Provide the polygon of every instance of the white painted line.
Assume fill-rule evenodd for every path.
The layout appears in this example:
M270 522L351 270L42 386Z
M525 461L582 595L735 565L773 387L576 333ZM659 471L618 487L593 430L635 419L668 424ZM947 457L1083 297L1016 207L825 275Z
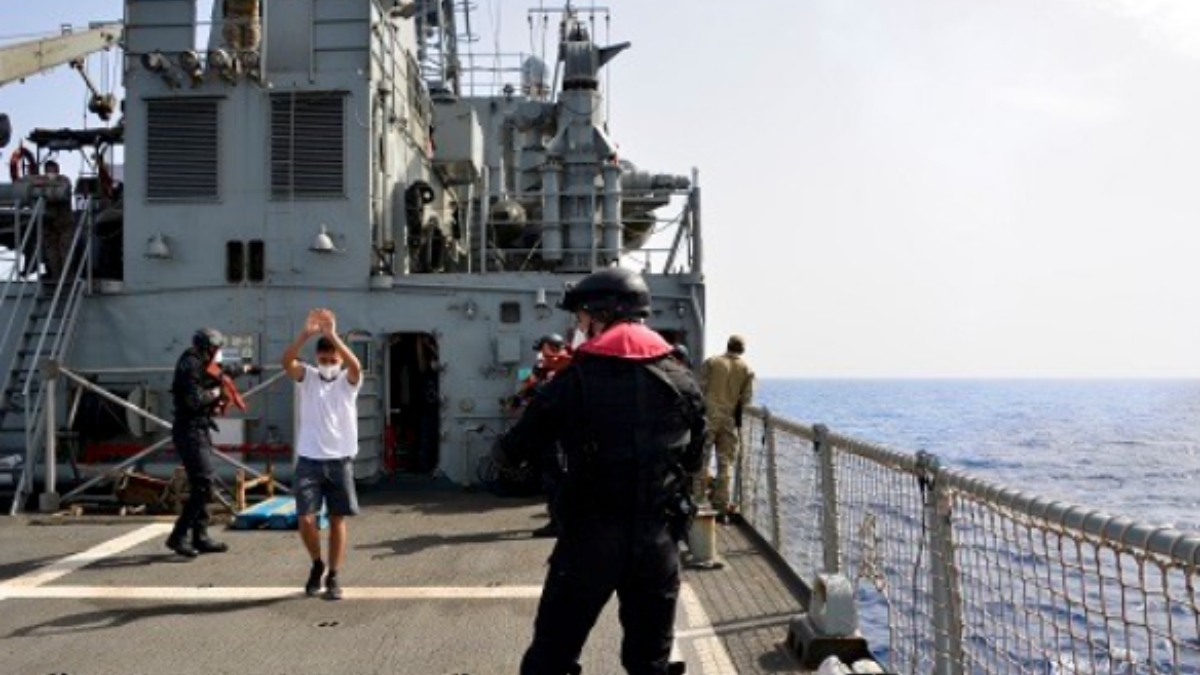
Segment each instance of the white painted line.
M157 523L148 525L79 553L67 557L18 577L0 583L0 599L11 596L10 590L34 588L56 580L87 565L134 547L150 539L163 536L172 529L172 524Z
M688 629L676 634L676 640L685 639L690 642L700 661L699 668L700 675L737 675L737 671L723 643L714 631L710 620L699 598L689 585L683 584L680 591L680 603L687 621Z
M303 589L295 587L124 587L99 586L45 586L37 587L2 588L0 595L11 598L34 599L86 599L167 600L213 602L278 599L304 596ZM343 587L345 600L519 600L540 598L542 586L482 587Z

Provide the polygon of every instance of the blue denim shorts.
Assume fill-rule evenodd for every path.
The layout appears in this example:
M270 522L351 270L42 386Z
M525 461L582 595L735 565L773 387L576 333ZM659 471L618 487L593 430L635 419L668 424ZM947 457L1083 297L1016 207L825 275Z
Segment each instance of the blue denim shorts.
M316 514L321 510L322 504L326 507L329 515L338 516L358 515L359 509L353 475L353 458L322 460L299 457L295 471L294 491L296 500L296 511L298 515Z

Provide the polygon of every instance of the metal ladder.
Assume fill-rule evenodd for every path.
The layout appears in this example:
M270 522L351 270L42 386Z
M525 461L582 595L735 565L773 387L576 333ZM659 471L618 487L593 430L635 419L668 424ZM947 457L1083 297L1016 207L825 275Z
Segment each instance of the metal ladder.
M46 389L42 374L43 365L49 361L64 362L70 351L81 304L86 291L91 252L91 238L93 206L89 196L78 214L71 243L64 267L67 272L59 280L19 281L21 264L14 264L0 291L0 303L16 308L0 328L0 354L8 354L7 363L0 364L0 457L19 457L20 472L9 466L14 486L10 515L21 513L34 487L35 470L44 450L47 431L45 409ZM38 197L35 202L18 251L29 251L27 245L33 237L33 260L39 260L43 247L42 233L46 211L45 198Z

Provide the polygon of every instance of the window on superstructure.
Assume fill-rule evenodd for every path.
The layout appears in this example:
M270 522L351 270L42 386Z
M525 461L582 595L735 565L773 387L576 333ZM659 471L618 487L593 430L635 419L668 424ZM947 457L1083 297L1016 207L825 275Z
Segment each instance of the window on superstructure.
M502 302L500 305L500 323L511 324L520 323L521 319L521 305L517 302Z
M265 243L261 240L249 240L249 269L248 278L250 282L257 283L262 283L265 279Z
M293 92L271 96L270 165L272 197L276 199L319 198L345 198L345 92Z
M218 98L172 98L147 100L147 131L146 192L148 201L207 201L219 198L219 139Z
M227 282L233 284L240 283L245 279L246 257L246 251L244 242L238 241L227 241L226 246L226 278Z

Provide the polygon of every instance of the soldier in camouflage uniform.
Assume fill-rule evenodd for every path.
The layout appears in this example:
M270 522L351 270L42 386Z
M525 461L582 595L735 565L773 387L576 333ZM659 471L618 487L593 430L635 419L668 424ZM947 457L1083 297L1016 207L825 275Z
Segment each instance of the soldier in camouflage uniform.
M261 38L260 0L223 0L222 6L223 12L222 34L227 45L238 53L258 50Z
M743 357L745 346L744 338L735 334L728 339L726 354L709 358L702 364L701 379L707 414L707 440L705 446L704 466L706 471L711 462L712 448L715 444L717 460L717 477L713 487L711 503L721 519L725 520L730 509L730 485L733 467L737 460L742 414L743 409L750 404L753 396L754 373ZM707 501L703 472L697 481L695 494L698 501Z

